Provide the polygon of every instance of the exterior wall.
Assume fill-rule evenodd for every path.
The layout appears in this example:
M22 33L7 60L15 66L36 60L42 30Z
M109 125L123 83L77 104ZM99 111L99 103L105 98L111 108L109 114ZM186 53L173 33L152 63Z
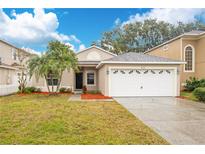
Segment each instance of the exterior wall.
M15 70L0 68L0 96L12 94L12 93L17 92L18 88L17 78L16 74L16 70Z
M189 40L183 39L182 42L182 48L181 53L182 51L182 56L181 60L184 60L185 56L184 58L184 50L187 45L190 45L194 47L195 51L195 55L199 54L198 53L198 51L196 49L197 45L197 41L193 40ZM192 77L195 76L195 72L185 72L184 69L185 65L181 66L181 73L182 71L181 78L181 88L182 90L186 80L190 78L188 77ZM196 56L195 58L195 62L196 62ZM195 63L195 68L196 68L196 64Z
M106 81L108 81L107 78L106 70L107 72L106 68L107 68L104 64L98 71L98 87L102 94L105 94L106 92L107 85Z
M60 87L61 87L71 88L73 91L74 87L74 74L73 70L67 71L66 69L63 73L62 79ZM29 84L27 85L36 87L41 88L42 91L46 91L46 92L48 91L46 83L46 80L43 78L39 78L38 81L35 77L35 74L31 79ZM56 87L57 86L53 87L56 88ZM50 88L51 90L51 85Z
M152 51L147 53L147 54L156 56L168 58L178 60L176 59L180 60L181 58L181 52L180 54L181 48L181 40L179 39L177 40L176 40L172 42L168 43L168 48L167 50L163 50L163 46L159 47L160 48L155 49Z
M88 91L89 90L98 90L98 72L95 67L84 67L83 70L83 85L86 85ZM94 85L87 85L87 73L90 72L94 72L95 74L95 80Z
M1 68L0 66L0 95L7 95L18 91L18 83L17 72L21 70L15 69L5 68ZM24 57L30 55L30 54L23 51L15 47L4 42L0 40L0 55L1 61L3 64L10 65L15 64L13 63L19 64L20 62L18 58L19 55ZM17 56L16 60L13 59L13 54L14 50L16 52ZM30 58L28 57L24 59L23 64Z
M199 39L184 38L176 40L170 43L168 43L168 50L164 51L163 48L163 46L153 50L153 51L147 53L147 54L157 56L162 57L179 60L184 60L184 50L187 45L191 45L194 47L195 53L195 71L193 72L185 72L184 69L185 65L181 65L180 68L181 75L180 82L180 86L182 91L186 80L190 77L205 78L205 59L204 61L205 53L205 37L203 37Z
M2 58L2 62L6 64L10 65L14 63L18 63L20 61L16 60L13 60L12 57L12 50L14 50L18 52L20 51L18 49L11 46L7 44L0 41L0 57Z
M201 38L201 39L197 41L195 51L196 49L196 53L195 58L196 58L195 65L195 76L198 78L205 78L205 37Z
M98 90L100 85L102 88L102 83L104 83L100 80L105 77L104 76L100 76L100 74L102 75L102 71L98 72L100 71L96 69L95 66L91 67L86 66L82 66L83 78L83 85L86 85L87 89L90 90ZM108 59L113 57L114 55L105 52L95 47L92 47L84 51L77 53L78 62L79 61L100 61ZM89 72L90 71L95 73L95 85L87 85L87 72ZM75 86L75 74L74 76L74 88Z
M74 80L75 82L74 78L75 76L74 75L74 71L72 70L67 71L69 70L65 70L63 74L61 83L61 87L70 87L73 91L74 87Z
M112 67L125 67L129 68L130 67L134 68L134 67L138 68L142 68L145 69L150 67L159 68L159 67L161 68L165 68L165 69L169 67L175 69L177 69L179 71L180 66L178 65L143 65L139 64L141 65L134 64L136 65L130 64L105 64L104 66L99 69L99 76L104 75L104 78L102 77L99 78L99 89L102 93L103 94L107 96L109 95L109 72L108 74L105 72L109 71L109 68ZM180 95L180 72L178 72L177 75L177 84L176 82L177 90L177 95Z
M14 70L2 68L0 68L0 85L10 85L17 84L16 71Z
M111 58L114 56L101 50L97 48L93 47L94 48L91 48L85 51L78 53L77 54L78 61L99 61Z

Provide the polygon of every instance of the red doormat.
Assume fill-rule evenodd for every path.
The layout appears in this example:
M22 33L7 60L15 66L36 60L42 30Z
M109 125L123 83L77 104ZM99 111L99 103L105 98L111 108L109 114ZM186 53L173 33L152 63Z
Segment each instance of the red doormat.
M105 96L101 94L81 94L81 99L112 99L112 97Z

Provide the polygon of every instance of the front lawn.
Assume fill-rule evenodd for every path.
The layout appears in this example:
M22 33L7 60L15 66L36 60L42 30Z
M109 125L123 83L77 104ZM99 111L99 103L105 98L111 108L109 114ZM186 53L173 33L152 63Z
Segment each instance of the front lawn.
M0 97L0 144L168 144L165 140L136 118L124 108L116 102L68 102L68 95L52 96L48 96L36 94L37 95L27 95L23 96L15 95L3 97Z
M193 92L183 91L181 92L181 96L187 99L194 101L198 101L198 100L193 94Z

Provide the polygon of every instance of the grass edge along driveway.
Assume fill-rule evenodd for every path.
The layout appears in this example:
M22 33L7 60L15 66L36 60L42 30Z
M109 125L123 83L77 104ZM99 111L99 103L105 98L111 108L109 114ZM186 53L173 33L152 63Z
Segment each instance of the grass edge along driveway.
M15 95L0 97L0 144L57 144L55 145L64 144L76 144L87 145L93 144L97 145L114 144L126 144L168 144L168 142L161 137L129 112L126 109L116 102L68 102L68 95L53 96L37 95L27 95L23 96Z

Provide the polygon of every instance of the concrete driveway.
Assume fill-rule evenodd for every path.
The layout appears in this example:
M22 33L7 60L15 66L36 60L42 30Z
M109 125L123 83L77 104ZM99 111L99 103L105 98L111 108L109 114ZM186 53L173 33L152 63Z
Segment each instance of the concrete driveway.
M127 98L113 98L118 102L126 108L137 117L167 140L170 144L205 144L205 104L199 103L194 102L186 100L170 97L145 97Z

